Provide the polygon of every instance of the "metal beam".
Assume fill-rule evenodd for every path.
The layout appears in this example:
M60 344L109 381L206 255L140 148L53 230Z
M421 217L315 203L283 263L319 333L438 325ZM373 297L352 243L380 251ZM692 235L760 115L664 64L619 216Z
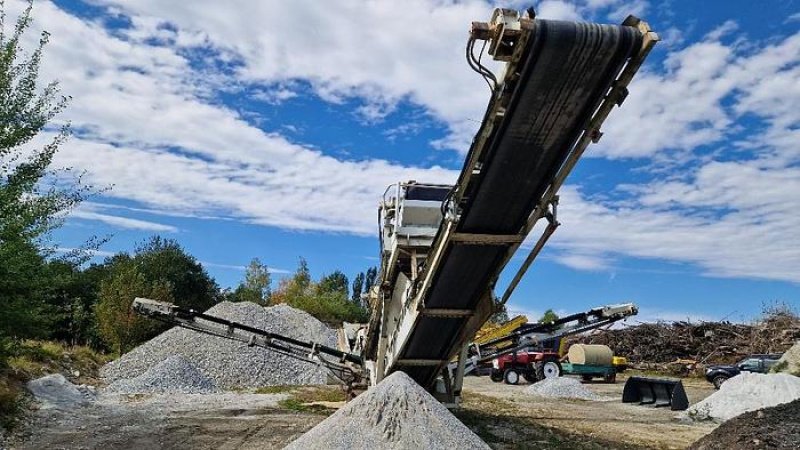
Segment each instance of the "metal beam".
M451 237L451 241L461 244L476 245L500 245L521 243L525 237L518 234L504 235L483 234L469 233L454 233Z

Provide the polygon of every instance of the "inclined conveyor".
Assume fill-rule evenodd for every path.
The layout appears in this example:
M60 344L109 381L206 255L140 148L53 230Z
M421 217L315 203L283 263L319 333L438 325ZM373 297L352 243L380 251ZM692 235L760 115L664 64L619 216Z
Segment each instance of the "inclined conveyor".
M620 104L627 94L626 86L657 38L643 22L631 17L620 26L520 18L505 10L498 10L491 24L473 24L472 40L490 40L490 51L496 59L507 62L504 78L496 83L490 103L457 182L445 203L445 216L401 318L385 332L393 335L387 352L384 374L402 369L423 386L431 387L442 369L494 311L495 300L493 288L503 268L539 219L546 218L550 223L535 251L539 250L558 224L555 218L556 192L587 145L600 137L599 127L614 104Z

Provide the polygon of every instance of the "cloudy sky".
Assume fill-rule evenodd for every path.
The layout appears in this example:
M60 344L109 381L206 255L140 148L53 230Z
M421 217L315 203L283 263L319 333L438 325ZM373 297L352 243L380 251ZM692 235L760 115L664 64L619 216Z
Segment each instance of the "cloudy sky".
M102 252L130 250L135 243L155 233L178 240L204 263L223 286L235 284L243 276L242 266L256 256L279 272L293 269L302 255L317 275L340 268L350 275L377 263L376 204L386 185L402 180L453 182L487 102L488 88L464 63L464 45L471 20L488 20L494 5L484 1L369 1L192 1L128 0L34 1L34 29L52 33L41 75L43 80L57 79L73 101L58 120L70 120L76 133L59 153L56 164L86 170L85 181L112 189L82 205L54 237L62 248L77 247L91 235L114 234ZM591 147L562 191L560 219L563 224L511 301L516 310L536 314L549 307L567 313L610 302L633 301L640 305L644 318L750 318L768 301L800 302L800 1L711 1L707 2L591 0L567 1L534 1L539 18L619 22L629 13L645 18L663 39L635 79L623 108L611 112L602 142ZM11 20L23 6L16 0L6 1ZM510 6L524 8L531 2L510 1Z

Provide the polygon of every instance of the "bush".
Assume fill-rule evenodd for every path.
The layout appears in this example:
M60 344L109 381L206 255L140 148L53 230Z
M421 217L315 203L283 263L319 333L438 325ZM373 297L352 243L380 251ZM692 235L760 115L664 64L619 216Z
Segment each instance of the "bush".
M164 282L149 283L134 263L127 263L118 265L109 279L101 283L99 299L96 309L96 313L99 333L106 344L117 354L125 353L141 343L153 337L162 330L162 324L143 317L132 311L131 306L134 298L138 296L150 298L154 300L172 302L172 296L169 284Z

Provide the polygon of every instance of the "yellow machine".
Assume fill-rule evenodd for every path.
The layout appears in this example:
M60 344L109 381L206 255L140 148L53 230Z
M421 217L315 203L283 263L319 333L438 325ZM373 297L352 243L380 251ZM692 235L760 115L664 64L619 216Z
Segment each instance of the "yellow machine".
M529 322L525 315L518 315L508 321L501 324L496 324L486 323L478 332L473 340L473 344L481 345L485 343L509 334L520 326Z

